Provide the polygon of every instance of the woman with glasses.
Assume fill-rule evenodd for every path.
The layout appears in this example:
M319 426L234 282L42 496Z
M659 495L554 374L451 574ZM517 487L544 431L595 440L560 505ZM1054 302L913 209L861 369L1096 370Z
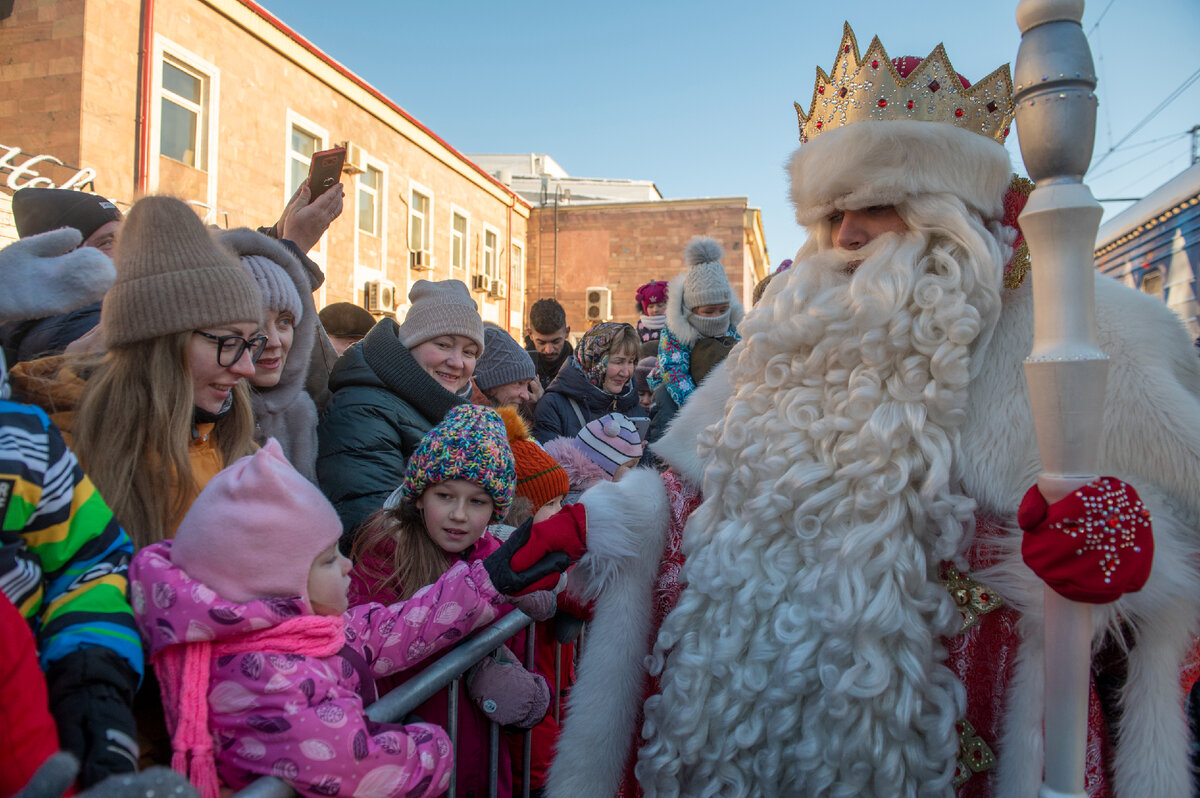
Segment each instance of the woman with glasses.
M309 273L297 258L280 243L258 232L243 228L221 232L218 241L234 253L254 278L262 297L264 317L262 330L267 339L266 347L256 362L253 375L249 377L251 388L250 398L256 426L255 441L261 445L269 438L277 439L290 463L311 482L316 483L317 427L317 408L305 387L318 331L318 317L312 297Z
M28 363L14 378L14 389L23 400L41 405L70 437L73 451L138 548L172 536L187 509L207 481L228 463L253 451L254 422L246 381L255 374L254 362L263 352L268 340L260 331L263 304L253 278L237 259L213 240L196 214L181 201L166 197L146 197L135 204L126 219L116 260L117 280L103 300L100 328L106 350L102 355L65 356Z

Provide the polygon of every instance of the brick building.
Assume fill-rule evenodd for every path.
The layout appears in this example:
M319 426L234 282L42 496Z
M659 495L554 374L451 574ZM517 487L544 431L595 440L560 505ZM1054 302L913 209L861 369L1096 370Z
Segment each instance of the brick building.
M725 249L723 264L734 291L748 310L754 285L771 270L759 210L749 207L745 197L633 202L534 206L528 226L529 255L527 304L540 297L555 296L563 305L574 333L589 328L588 288L608 287L612 320L636 323L638 315L635 303L635 290L649 280L669 280L684 270L683 251L690 238L699 235L711 236Z
M417 279L459 278L473 288L484 318L520 333L530 205L385 97L250 0L16 0L0 23L0 194L0 244L12 239L11 193L23 185L62 185L80 169L92 170L91 189L126 207L143 193L170 193L189 201L207 222L224 227L270 225L305 175L312 152L348 141L346 208L312 255L326 269L327 281L316 297L318 305L342 300L366 304L372 295L387 309L393 284L400 314L409 286Z

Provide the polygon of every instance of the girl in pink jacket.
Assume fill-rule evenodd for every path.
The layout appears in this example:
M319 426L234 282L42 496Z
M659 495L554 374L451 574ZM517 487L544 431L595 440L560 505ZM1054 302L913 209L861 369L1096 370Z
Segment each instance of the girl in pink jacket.
M239 460L213 478L193 504L174 538L139 550L130 567L132 604L160 681L174 751L172 767L187 774L205 798L217 798L220 784L239 789L264 774L279 777L305 796L435 796L445 791L454 759L446 732L434 725L374 723L365 716L364 706L375 699L374 680L419 662L493 620L507 600L496 585L511 593L553 585L566 555L543 557L538 567L515 575L508 562L527 534L483 560L456 563L426 590L393 605L367 604L347 609L350 563L336 548L342 525L330 503L284 459L278 443L271 439L261 451Z

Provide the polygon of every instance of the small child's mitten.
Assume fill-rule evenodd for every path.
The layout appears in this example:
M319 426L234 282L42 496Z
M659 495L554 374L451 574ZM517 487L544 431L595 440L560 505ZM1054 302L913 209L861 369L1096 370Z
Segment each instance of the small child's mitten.
M536 725L545 717L550 701L550 691L546 680L540 675L526 670L507 647L501 647L476 665L467 680L467 689L470 697L489 719L501 725L528 729Z

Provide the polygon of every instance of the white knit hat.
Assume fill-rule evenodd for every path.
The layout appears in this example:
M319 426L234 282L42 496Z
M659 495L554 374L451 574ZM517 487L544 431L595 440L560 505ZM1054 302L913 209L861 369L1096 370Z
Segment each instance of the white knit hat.
M714 239L707 237L696 237L689 242L685 249L684 256L685 262L690 268L684 280L683 291L683 307L688 310L707 305L730 303L733 292L720 259L723 254L722 248Z

